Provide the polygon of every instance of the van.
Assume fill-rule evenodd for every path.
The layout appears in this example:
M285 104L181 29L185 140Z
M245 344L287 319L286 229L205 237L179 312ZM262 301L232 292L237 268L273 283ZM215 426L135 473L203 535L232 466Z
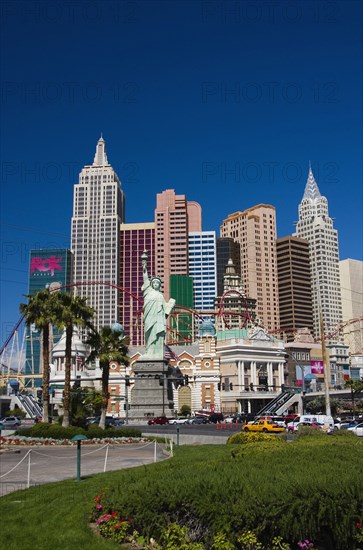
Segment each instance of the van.
M306 414L298 416L294 419L293 423L300 422L310 422L323 424L325 428L329 428L334 429L334 421L332 416L320 414Z

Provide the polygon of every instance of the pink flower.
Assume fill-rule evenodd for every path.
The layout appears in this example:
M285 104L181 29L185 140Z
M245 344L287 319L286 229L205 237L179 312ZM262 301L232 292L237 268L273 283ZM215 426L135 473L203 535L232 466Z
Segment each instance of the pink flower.
M102 510L103 509L102 505L97 505L96 508L98 510Z

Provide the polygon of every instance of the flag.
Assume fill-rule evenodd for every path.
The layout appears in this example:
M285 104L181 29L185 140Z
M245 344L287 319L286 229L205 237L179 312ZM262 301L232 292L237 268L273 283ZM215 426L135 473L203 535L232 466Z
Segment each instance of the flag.
M84 362L83 358L79 353L77 350L76 355L76 365L78 366L82 366Z
M172 350L168 345L165 345L164 349L164 353L165 359L178 361L179 359L179 358Z

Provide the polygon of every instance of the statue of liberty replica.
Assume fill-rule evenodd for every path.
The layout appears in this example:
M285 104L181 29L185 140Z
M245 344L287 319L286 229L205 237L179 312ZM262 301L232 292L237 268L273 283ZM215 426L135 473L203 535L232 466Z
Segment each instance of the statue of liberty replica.
M147 255L145 251L142 256L143 278L143 284L142 288L144 304L143 305L143 313L145 344L146 350L145 357L159 359L164 359L164 353L166 330L166 320L175 305L175 300L171 298L167 303L161 291L161 279L156 276L149 279L147 268Z
M162 280L157 276L149 277L147 269L147 254L145 250L141 257L143 274L143 284L141 289L143 293L143 316L144 330L145 352L133 367L135 382L132 391L132 405L129 417L147 420L153 417L170 415L170 408L173 408L172 399L172 388L167 379L168 371L171 370L165 357L165 345L167 318L175 306L175 300L171 298L167 303L161 291Z

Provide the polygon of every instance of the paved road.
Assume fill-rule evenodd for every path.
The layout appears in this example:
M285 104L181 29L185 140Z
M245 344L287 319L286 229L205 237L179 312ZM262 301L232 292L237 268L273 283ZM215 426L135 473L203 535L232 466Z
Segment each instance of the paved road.
M221 427L214 424L198 425L181 424L179 425L161 425L139 426L144 436L152 436L150 435L161 437L166 436L174 441L174 443L179 443L180 445L189 444L224 444L230 435L241 430L241 425L232 424Z
M28 487L28 479L30 486L68 479L76 479L77 451L77 446L25 447L0 451L0 496ZM115 470L147 464L164 459L168 456L161 445L151 442L136 444L117 444L108 446L108 451L105 445L82 445L81 450L81 477L102 472Z

